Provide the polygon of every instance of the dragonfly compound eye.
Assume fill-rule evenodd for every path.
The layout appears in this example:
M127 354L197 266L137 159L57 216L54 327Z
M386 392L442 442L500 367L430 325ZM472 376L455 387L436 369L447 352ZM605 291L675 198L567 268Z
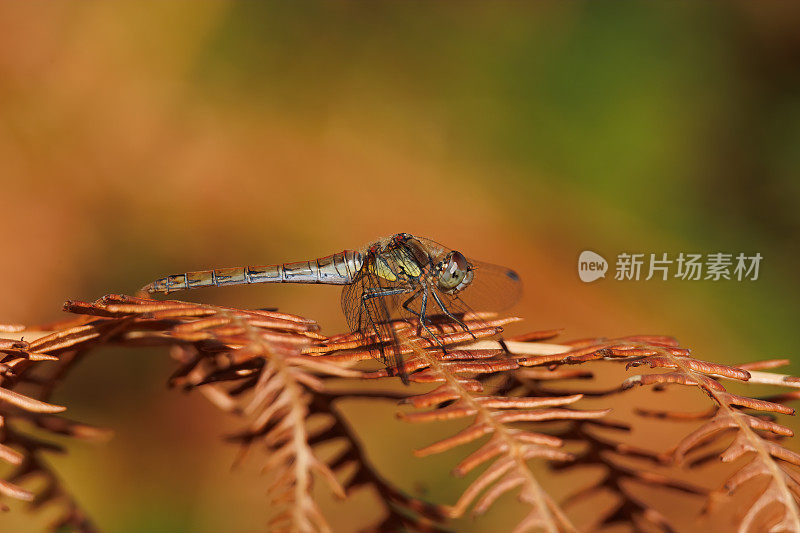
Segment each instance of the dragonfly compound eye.
M473 272L465 257L459 251L454 251L449 253L442 263L442 269L439 275L437 285L440 290L447 293L456 293L464 289L471 283L473 276Z

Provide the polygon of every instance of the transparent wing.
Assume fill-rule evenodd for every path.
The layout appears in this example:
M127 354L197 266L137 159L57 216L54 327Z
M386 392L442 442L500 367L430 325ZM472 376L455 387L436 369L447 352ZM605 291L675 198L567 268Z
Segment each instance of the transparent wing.
M359 275L352 284L345 286L342 292L341 299L342 309L346 319L349 329L354 332L359 331L364 332L364 326L371 326L367 320L366 311L362 306L362 296L368 286L368 281L366 276ZM366 331L366 334L374 334L377 332L371 331Z
M343 289L341 300L342 306L349 328L354 332L359 332L366 337L372 335L376 336L376 345L372 348L373 356L398 373L404 383L408 383L408 378L404 371L400 343L394 330L389 323L392 317L398 315L393 309L395 300L389 297L377 296L364 299L364 295L374 294L392 288L384 280L370 273L364 267L352 284Z
M440 292L440 296L449 301L459 301L469 309L478 312L482 311L497 312L502 311L511 307L518 302L522 294L522 283L519 275L514 270L501 266L468 259L473 268L473 280L464 290L452 295Z
M437 293L441 298L451 300L458 299L465 305L475 311L484 311L497 312L507 309L519 301L522 293L522 283L519 275L512 269L503 266L467 259L473 270L473 281L466 289L454 295L449 295L440 291ZM425 248L435 263L442 260L451 250L439 243L428 238L415 237Z

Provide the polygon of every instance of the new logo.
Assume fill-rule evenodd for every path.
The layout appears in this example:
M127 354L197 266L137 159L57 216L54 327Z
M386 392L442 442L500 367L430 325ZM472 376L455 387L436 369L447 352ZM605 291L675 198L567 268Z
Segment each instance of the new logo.
M604 278L608 268L608 262L601 256L594 252L586 250L581 253L578 260L578 273L582 282L592 282L600 278Z

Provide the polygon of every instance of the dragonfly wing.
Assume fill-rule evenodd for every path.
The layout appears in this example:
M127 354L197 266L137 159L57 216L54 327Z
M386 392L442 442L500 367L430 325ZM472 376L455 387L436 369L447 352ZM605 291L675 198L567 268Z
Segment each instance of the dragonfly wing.
M522 283L519 275L513 270L506 267L468 259L473 271L473 280L464 290L452 295L445 294L444 296L459 300L469 308L475 311L483 311L498 312L509 308L518 302L522 294Z
M450 300L455 296L465 305L475 311L488 311L495 312L504 310L512 306L520 299L522 292L522 284L519 275L513 270L503 266L486 263L468 258L467 260L473 271L473 282L458 294L452 295L439 291L437 294ZM434 264L445 259L452 250L435 241L419 237L415 237L424 247ZM436 290L435 286L430 290Z
M422 294L417 292L416 297L409 300L409 294L396 296L394 305L399 311L399 315L405 318L418 319L423 312L428 323L448 323L460 328L464 315L473 315L469 320L471 329L481 328L484 321L476 316L475 312L498 312L510 307L520 299L522 289L522 285L518 275L512 270L505 267L469 260L473 270L473 281L464 289L457 293L447 293L434 286L427 287L427 302L424 310Z
M393 288L384 283L382 279L370 273L362 271L356 278L353 283L345 287L342 293L342 307L349 326L352 331L361 333L364 337L375 336L376 340L373 357L382 361L390 368L399 374L404 383L408 382L407 376L404 372L400 342L395 331L389 322L395 314L394 307L395 298L379 295Z

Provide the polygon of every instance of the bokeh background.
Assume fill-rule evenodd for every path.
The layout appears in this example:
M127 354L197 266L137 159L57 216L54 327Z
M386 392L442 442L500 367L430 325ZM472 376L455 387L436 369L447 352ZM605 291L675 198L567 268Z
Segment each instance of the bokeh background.
M526 282L524 299L514 312L526 318L520 330L565 327L567 337L653 333L675 334L699 356L728 363L800 354L798 282L800 267L800 9L787 3L613 3L371 4L175 3L17 2L0 6L0 280L0 321L38 323L56 319L65 298L92 299L110 292L131 292L155 278L184 270L302 260L364 245L377 237L401 231L427 236L481 259L515 267ZM164 383L172 365L164 353L108 351L85 362L55 399L70 406L71 417L113 428L118 436L106 446L77 445L54 462L80 500L107 531L262 531L268 511L257 462L230 473L234 450L218 438L237 426L197 398L166 390ZM578 281L577 255L586 248L612 259L620 252L759 252L764 256L759 281ZM404 484L440 501L453 501L464 484L447 476L456 455L409 464L408 450L432 440L420 427L412 434L391 416L395 406L352 405L352 417L386 421L364 431L373 459ZM345 328L334 287L260 286L190 293L187 298L254 307L272 306L318 319L330 334ZM325 509L338 530L369 507L367 496L344 514L333 503ZM15 513L0 518L13 529L44 521ZM515 504L511 500L487 519L462 526L477 531Z

